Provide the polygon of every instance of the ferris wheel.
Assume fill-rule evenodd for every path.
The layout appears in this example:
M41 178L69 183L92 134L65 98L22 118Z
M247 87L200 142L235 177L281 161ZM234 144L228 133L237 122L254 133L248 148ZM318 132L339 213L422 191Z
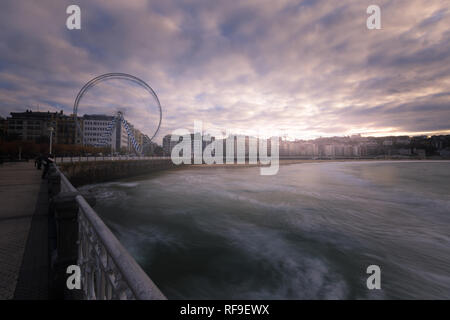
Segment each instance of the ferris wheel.
M74 103L73 114L76 125L76 141L81 141L82 131L79 123L77 119L78 106L84 94L91 88L101 82L111 79L123 79L137 84L147 91L156 103L159 113L159 121L156 129L154 133L151 137L144 135L145 138L142 145L138 143L129 124L125 119L122 112L117 112L108 126L106 132L102 135L97 144L99 146L106 146L112 134L118 123L122 123L134 149L137 154L142 154L144 147L143 143L150 143L151 141L156 135L160 128L162 117L162 110L160 102L154 90L144 81L134 76L124 73L108 73L96 77L92 79L83 86L77 95Z

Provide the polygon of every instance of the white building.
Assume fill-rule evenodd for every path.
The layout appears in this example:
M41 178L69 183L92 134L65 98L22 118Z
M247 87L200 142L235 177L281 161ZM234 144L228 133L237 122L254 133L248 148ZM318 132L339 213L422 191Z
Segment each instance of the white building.
M113 118L112 116L100 115L83 115L83 145L87 145L96 146L102 142L107 133L107 129L111 122ZM107 140L107 145L111 146L112 140L110 136Z
M129 151L129 137L124 127L121 122L116 122L115 127L110 136L108 133L108 129L114 117L105 115L83 115L83 144L93 146L102 146L111 147L113 151L119 151L125 148Z
M333 144L328 144L323 147L323 155L327 157L334 157L335 155L335 149Z

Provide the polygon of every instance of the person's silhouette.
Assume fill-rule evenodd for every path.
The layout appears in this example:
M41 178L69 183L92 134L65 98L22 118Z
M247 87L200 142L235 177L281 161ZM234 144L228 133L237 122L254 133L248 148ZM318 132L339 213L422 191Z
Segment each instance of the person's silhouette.
M49 155L45 156L43 160L44 164L44 168L42 176L42 179L45 179L49 170L50 164L53 163L53 158L51 154L47 154Z

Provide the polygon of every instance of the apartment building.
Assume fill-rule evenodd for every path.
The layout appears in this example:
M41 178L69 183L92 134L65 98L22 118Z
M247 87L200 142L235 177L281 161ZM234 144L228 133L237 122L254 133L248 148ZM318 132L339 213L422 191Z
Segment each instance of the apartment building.
M76 121L81 121L77 118L76 120L73 116L64 115L62 111L58 112L38 112L27 110L24 112L12 112L10 116L6 120L7 135L25 141L47 142L50 134L50 130L53 130L53 143L66 144L72 144L76 143L75 139L76 125Z
M85 145L110 147L113 152L125 151L128 152L133 152L134 150L131 140L122 121L115 121L113 130L111 130L111 125L114 118L113 116L103 115L83 115L83 144ZM144 135L132 125L128 121L127 123L129 128L138 143L142 145L144 141L143 137Z

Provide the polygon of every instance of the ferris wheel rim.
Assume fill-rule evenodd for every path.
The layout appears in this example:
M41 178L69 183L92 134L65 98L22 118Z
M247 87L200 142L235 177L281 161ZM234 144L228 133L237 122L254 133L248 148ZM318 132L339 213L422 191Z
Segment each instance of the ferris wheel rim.
M156 100L159 111L159 120L158 125L153 135L149 139L151 142L157 134L160 128L162 120L162 109L161 104L158 97L156 93L151 86L141 79L135 76L125 73L117 73L106 73L93 78L89 81L82 87L78 93L74 102L73 111L73 115L75 119L77 118L78 106L81 99L86 92L93 87L99 83L109 79L125 79L136 83L148 91ZM77 129L81 130L77 121Z

